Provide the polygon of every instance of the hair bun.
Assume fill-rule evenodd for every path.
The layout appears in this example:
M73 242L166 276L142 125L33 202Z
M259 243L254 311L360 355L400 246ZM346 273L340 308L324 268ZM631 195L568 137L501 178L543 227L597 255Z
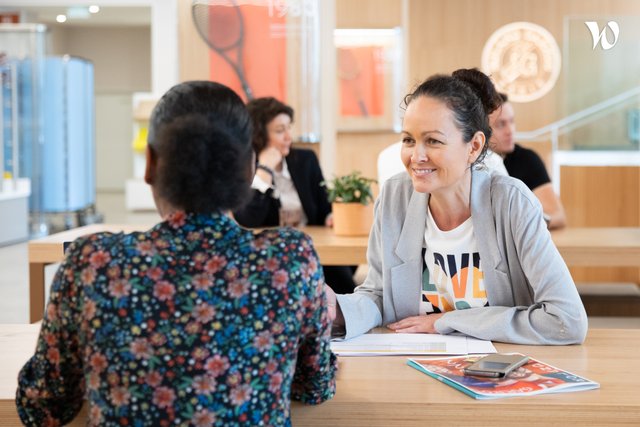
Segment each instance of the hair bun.
M453 72L452 77L468 85L480 100L487 115L488 115L501 105L500 97L493 83L489 77L476 68L470 69L460 69Z

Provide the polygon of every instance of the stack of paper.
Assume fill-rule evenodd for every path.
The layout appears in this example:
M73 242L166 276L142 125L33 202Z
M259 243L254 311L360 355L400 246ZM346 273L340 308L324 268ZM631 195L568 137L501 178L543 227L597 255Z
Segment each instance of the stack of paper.
M495 353L496 349L491 342L464 336L449 335L427 334L389 333L374 334L370 333L345 341L332 341L331 346L333 352L341 356L369 356L392 355L458 355Z

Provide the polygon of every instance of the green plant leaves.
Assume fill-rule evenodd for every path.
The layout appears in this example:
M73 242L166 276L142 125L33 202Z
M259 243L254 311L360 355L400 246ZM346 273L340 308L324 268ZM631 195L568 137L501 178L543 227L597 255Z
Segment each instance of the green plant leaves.
M320 183L327 188L328 199L330 203L359 203L366 205L373 201L373 196L371 184L378 181L361 176L359 171L354 171L353 173L335 178L329 181L324 181Z

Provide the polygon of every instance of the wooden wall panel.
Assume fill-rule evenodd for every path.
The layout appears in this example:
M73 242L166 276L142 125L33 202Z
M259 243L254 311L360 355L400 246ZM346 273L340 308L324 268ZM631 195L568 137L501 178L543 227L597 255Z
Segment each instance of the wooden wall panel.
M390 28L402 25L401 8L402 0L336 0L336 28Z
M640 167L597 167L575 166L562 166L561 171L561 194L566 207L567 219L571 225L580 227L589 226L640 226Z
M379 153L388 146L400 140L400 135L393 132L382 132L368 133L364 132L354 133L342 134L338 135L337 145L339 152L336 161L336 174L339 175L347 174L356 170L361 172L363 176L377 179L377 161ZM378 190L377 186L374 190L377 195Z
M569 225L577 227L617 226L640 227L640 167L606 167L562 166L561 171L561 197L565 208ZM631 282L640 283L640 268L603 268L575 267L570 269L576 282Z
M563 45L563 21L566 16L584 16L584 18L603 19L603 17L640 14L640 2L629 0L458 0L410 0L409 25L409 86L411 87L434 73L449 73L459 68L480 67L481 53L487 39L496 29L511 22L524 21L535 23L544 27L553 35L561 49ZM553 90L539 100L524 104L515 104L514 108L518 119L518 129L523 131L534 130L562 118L562 74ZM589 32L585 31L585 38L590 42Z

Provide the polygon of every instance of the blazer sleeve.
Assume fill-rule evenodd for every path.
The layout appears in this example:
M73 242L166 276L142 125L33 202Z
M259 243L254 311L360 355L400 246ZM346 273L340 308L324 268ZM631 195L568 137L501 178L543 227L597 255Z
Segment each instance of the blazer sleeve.
M369 238L367 252L367 260L369 268L365 282L356 288L353 294L336 295L339 306L345 321L345 332L344 339L349 339L361 335L382 324L383 296L383 258L382 213L383 209L381 201L385 193L384 189L375 203L375 210L374 223Z
M241 208L233 212L234 217L239 224L245 227L270 227L279 225L279 215L280 201L273 197L273 190L269 189L265 194L255 189L252 189L252 197L248 204Z
M504 217L496 223L506 222L509 232L505 233L505 238L513 241L503 243L508 262L504 271L496 271L496 284L487 283L487 292L490 285L498 295L497 303L490 302L491 306L448 312L435 323L436 328L441 334L457 331L483 339L520 344L538 344L555 345L576 344L584 341L588 327L587 316L569 271L553 242L544 222L540 205L532 194L528 196L522 191L515 191L515 195L509 198L509 204Z

